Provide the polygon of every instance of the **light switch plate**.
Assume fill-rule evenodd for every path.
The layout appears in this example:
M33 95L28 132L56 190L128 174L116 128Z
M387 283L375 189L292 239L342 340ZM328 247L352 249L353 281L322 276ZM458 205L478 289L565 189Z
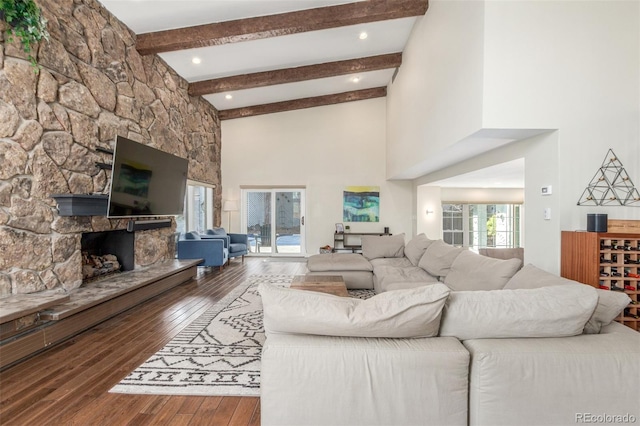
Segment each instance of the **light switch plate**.
M550 220L551 218L551 209L549 208L545 208L544 211L544 220Z

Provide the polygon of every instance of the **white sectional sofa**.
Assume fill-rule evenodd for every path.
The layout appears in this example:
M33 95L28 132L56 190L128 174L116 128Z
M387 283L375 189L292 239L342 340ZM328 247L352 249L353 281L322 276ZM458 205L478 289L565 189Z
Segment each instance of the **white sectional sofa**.
M363 257L371 263L373 284L377 294L367 301L263 285L260 289L263 299L266 340L262 353L261 406L262 425L568 425L584 423L614 424L640 422L640 333L612 321L628 302L627 295L600 290L561 278L530 265L520 268L520 261L492 259L452 247L419 235L406 244L398 236L363 239Z

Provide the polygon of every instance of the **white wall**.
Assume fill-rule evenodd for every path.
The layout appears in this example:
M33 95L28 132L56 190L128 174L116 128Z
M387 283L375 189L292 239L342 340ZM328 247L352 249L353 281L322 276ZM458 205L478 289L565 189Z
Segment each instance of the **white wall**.
M418 22L403 57L402 69L388 93L388 144L390 176L436 155L440 155L464 136L483 129L557 129L483 155L415 180L416 198L422 197L417 188L458 171L462 173L515 158L525 158L526 260L553 272L559 272L560 231L564 229L585 229L587 213L608 213L610 218L640 219L640 207L585 207L575 205L608 151L611 147L622 161L636 186L640 187L640 1L460 1L432 0L425 18ZM553 195L545 197L540 195L540 186L553 185ZM407 113L406 109L416 104L422 105L423 115ZM543 208L551 208L552 220L543 220ZM461 96L460 86L468 87L465 96ZM419 75L426 81L416 84ZM475 119L479 107L481 120ZM462 64L467 66L462 70L456 69Z
M352 232L380 232L387 225L394 234L405 232L408 240L412 230L412 190L410 182L386 182L385 177L385 128L386 104L384 98L375 99L232 120L222 121L222 177L223 199L239 199L241 185L300 185L306 187L306 246L309 254L317 253L320 246L333 245L334 224L342 221L342 197L345 186L360 185L380 187L380 223L351 223ZM232 218L231 231L240 232L240 215L236 212Z
M490 202L502 204L519 204L524 202L524 190L520 188L451 188L445 187L441 189L441 201L447 203L490 203Z
M417 234L424 233L429 239L441 239L443 234L442 229L442 203L441 196L442 188L435 186L430 186L424 185L417 188L417 204L416 213L417 223L416 228ZM427 211L434 212L427 214Z
M449 1L446 5L436 1L431 1L427 13L417 21L403 55L403 62L395 81L388 89L387 154L387 177L392 178L418 165L436 150L440 150L468 136L481 127L482 111L482 99L483 23L484 6L482 2Z
M559 185L553 194L558 200L559 227L565 230L586 229L586 213L607 213L611 219L640 219L640 207L592 207L576 206L580 196L602 163L610 147L620 158L635 184L640 188L640 1L524 1L506 2L486 1L485 40L485 53L483 126L488 127L539 127L559 129L556 142L550 141L548 155L541 151L536 161L530 157L526 164L535 170L539 181L558 161L556 169Z

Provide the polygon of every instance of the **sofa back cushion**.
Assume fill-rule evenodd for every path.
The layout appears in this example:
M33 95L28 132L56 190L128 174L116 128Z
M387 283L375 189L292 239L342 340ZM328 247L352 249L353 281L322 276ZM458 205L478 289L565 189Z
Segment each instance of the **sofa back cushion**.
M279 287L269 284L260 284L259 289L262 299L264 314L264 328L267 333L287 333L338 336L396 338L432 337L438 334L442 309L450 291L444 284L437 283L432 285L413 289L391 291L376 295L366 300L337 296L311 291Z
M524 262L524 248L520 247L516 248L479 248L478 250L479 254L485 256L500 259L508 259L517 258Z
M434 241L428 246L420 260L418 266L426 271L433 276L444 277L449 273L452 264L459 254L463 252L464 248L458 248L445 243L442 239Z
M595 289L591 287L570 285L530 289L451 292L445 306L439 335L456 337L461 340L491 338L552 337L563 337L581 334L586 323L594 312L598 299Z
M206 235L226 236L227 234L226 230L223 228L214 228L206 231Z
M595 311L585 326L584 331L585 334L597 334L601 332L602 327L611 323L623 310L630 303L631 299L624 293L607 290L595 289L598 296L598 302ZM554 286L569 285L585 285L578 282L557 276L538 268L531 264L528 264L512 277L512 279L505 285L504 289L528 289Z
M480 255L467 250L459 254L453 262L444 282L449 288L455 291L472 290L497 290L502 289L518 270L521 265L520 259L512 259L504 260L492 258Z
M404 254L414 266L418 266L420 260L424 254L426 250L434 241L430 239L423 233L417 235L413 238L405 245L404 250Z
M405 233L391 236L361 236L362 254L368 260L379 258L391 258L404 257Z

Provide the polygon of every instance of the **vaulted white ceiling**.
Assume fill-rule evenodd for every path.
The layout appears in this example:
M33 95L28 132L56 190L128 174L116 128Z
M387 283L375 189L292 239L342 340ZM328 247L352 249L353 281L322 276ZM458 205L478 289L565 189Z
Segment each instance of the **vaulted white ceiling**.
M283 110L382 96L401 62L401 56L416 21L426 8L426 0L124 0L98 0L113 14L141 38L158 35L165 31L187 29L196 26L213 24L226 25L219 40L197 39L209 29L205 26L188 36L197 40L186 47L164 47L155 52L189 84L191 94L201 95L219 111L222 119L274 112L284 103ZM308 31L309 22L290 22L279 30L255 24L252 19L279 17L286 21L300 11L326 10L366 4L383 9L394 9L402 18L359 19L370 12L355 12L353 20L365 22L351 25L349 18L332 28ZM491 168L458 178L437 182L444 186L523 187L523 162L515 162L506 170ZM428 167L408 173L404 178L410 179L473 156L473 150L465 149L459 153L449 149L437 161L440 167ZM172 42L185 34L173 32L168 37ZM417 4L422 4L424 10L415 14ZM303 68L324 67L307 73ZM253 32L242 33L245 27L253 27ZM340 61L348 63L342 65L342 71L330 72L340 67ZM509 176L497 182L496 175ZM330 23L319 25L323 28L334 26ZM415 10L404 14L403 8ZM338 13L336 19L344 18Z
M239 42L158 53L179 75L191 83L200 81L317 64L402 52L417 17L407 17L396 19L379 21ZM290 12L361 2L337 0L174 0L99 0L105 7L138 35L193 26L281 14ZM231 109L387 86L394 73L394 69L350 73L334 77L322 78L241 90L231 90L203 96L219 110ZM368 37L361 39L363 32ZM199 64L192 61L197 57Z

